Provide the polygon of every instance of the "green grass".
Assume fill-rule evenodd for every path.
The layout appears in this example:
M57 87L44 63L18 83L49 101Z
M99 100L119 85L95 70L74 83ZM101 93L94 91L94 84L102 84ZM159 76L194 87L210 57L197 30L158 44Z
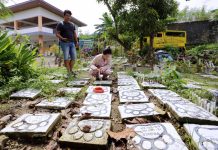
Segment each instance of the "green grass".
M201 76L197 74L193 74L183 73L182 76L186 81L193 81L201 83L203 83L204 87L207 89L215 88L216 90L218 87L218 79L214 79L202 77Z

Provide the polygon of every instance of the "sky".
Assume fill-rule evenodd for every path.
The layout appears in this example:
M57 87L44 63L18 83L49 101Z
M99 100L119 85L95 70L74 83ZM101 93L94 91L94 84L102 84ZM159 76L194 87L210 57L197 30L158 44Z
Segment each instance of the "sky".
M107 7L102 4L97 3L96 0L44 0L47 2L62 10L68 9L71 10L74 17L87 24L86 28L85 26L79 29L83 32L81 33L89 34L94 32L95 30L94 24L98 24L102 22L99 20L104 12L108 12ZM206 9L210 10L217 9L218 9L218 0L187 0L189 1L183 0L177 0L179 4L179 9L181 10L187 6L190 8L201 8L202 6L206 6ZM16 4L27 0L12 0L6 5L11 5Z

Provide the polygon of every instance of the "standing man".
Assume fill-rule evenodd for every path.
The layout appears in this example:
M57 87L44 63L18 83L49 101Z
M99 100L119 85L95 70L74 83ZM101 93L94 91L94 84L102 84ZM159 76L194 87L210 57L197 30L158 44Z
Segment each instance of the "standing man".
M73 67L75 63L76 57L76 51L75 44L77 48L78 46L78 40L77 35L75 30L75 26L70 22L71 16L72 14L70 10L65 10L64 13L64 21L59 23L56 28L57 32L56 35L59 39L60 45L64 55L64 63L66 68L68 72L68 77L70 77L72 75L76 75L74 71L73 73Z

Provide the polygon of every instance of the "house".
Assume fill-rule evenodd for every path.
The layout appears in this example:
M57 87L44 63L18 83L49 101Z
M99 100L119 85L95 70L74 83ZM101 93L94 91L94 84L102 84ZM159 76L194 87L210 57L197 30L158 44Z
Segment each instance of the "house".
M60 22L63 21L63 11L46 2L43 0L30 0L10 6L9 5L9 9L13 12L13 15L8 18L4 20L0 20L0 26L2 26L8 30L10 35L17 35L15 34L27 35L29 36L32 43L35 44L40 44L40 53L44 53L49 47L55 43L58 44L58 40L55 34L56 25ZM72 17L71 22L75 25L77 33L78 33L78 28L81 27L86 26L86 24L76 18Z

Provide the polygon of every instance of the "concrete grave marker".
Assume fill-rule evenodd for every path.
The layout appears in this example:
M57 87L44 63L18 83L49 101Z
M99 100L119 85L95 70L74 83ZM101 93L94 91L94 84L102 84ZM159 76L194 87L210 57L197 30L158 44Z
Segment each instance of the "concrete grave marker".
M112 97L112 95L108 93L99 94L95 94L91 93L87 95L83 103L83 104L88 105L93 105L102 104L111 105Z
M184 127L186 131L195 143L198 149L203 150L217 150L218 148L218 126L206 125L188 124L184 124Z
M28 99L33 99L37 97L41 92L41 90L39 90L28 88L30 89L24 89L12 94L10 97L10 98L25 99L25 98Z
M61 144L70 146L74 148L79 148L98 149L106 149L107 147L108 139L108 135L105 131L110 130L111 126L111 121L109 120L96 119L82 120L80 121L79 119L75 118L69 125L63 134L59 141ZM91 129L87 132L84 131L84 128L88 127L87 126Z
M134 85L138 85L137 81L134 79L118 79L118 86L123 86Z
M1 133L8 135L15 136L19 136L38 137L43 137L47 136L47 135L58 122L61 117L60 113L57 113L53 114L25 114L20 117L19 118L8 125L3 129L2 128Z
M72 81L67 84L69 86L82 87L88 84L88 80L74 80L76 81Z
M100 118L110 118L111 110L111 105L108 105L103 104L99 105L86 105L81 107L80 110L80 114L75 116L80 116L85 113L91 113L92 118L93 117Z
M168 102L181 101L185 100L184 98L180 97L181 96L176 93L172 91L163 89L148 89L149 92L153 95L158 98L159 103L164 104L164 105Z
M118 75L117 78L118 76L118 80L127 79L129 79L133 80L135 78L129 75Z
M150 123L146 124L128 125L126 126L129 128L133 128L136 133L136 135L132 140L136 146L137 149L142 150L184 150L188 150L188 149L184 143L181 138L176 131L172 124L168 123Z
M130 85L128 86L118 86L117 90L119 91L123 91L134 90L140 90L140 86L138 85Z
M206 75L200 75L203 77L214 79L218 79L218 76L212 75L208 75L204 74Z
M48 81L54 84L58 84L64 82L64 80L50 80Z
M117 72L118 77L120 75L127 75L127 72L121 71L119 72Z
M186 83L188 84L184 85L185 88L192 89L202 89L202 87L198 85L196 85L192 83Z
M40 103L36 105L36 107L41 108L56 109L65 109L74 101L66 97L55 97L53 98L49 99L51 100L46 99L41 101Z
M166 89L167 87L159 83L155 82L143 82L141 83L142 87L147 88L151 88L151 89L155 88L160 89Z
M104 91L104 93L110 93L110 87L108 86L89 86L86 92L87 93L94 93L93 89L94 91L94 88L99 87L101 87Z
M94 85L98 85L107 86L111 86L112 85L112 81L108 80L104 80L100 81L96 81L92 84Z
M81 90L81 88L77 88L63 87L65 88L61 88L57 91L59 92L63 92L69 94L78 94Z
M140 104L132 104L122 105L118 106L119 111L121 115L122 120L123 119L128 118L138 117L145 116L150 116L159 114L159 113L155 111L155 105L152 103L142 103Z
M119 98L121 103L132 102L137 102L135 103L142 102L149 102L149 98L147 97L143 91L137 90L130 90L128 91L119 91Z
M167 104L170 110L175 117L181 122L195 123L199 123L206 124L204 123L211 124L218 124L218 118L214 115L207 111L201 107L194 104L188 101L178 101L174 102L167 103Z

